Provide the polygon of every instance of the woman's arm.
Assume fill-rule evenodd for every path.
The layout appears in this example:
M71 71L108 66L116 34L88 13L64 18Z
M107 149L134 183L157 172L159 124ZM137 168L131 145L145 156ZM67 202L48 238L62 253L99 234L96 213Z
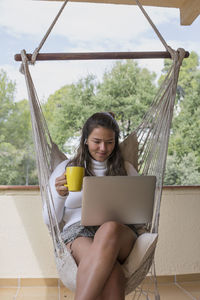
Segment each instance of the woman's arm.
M65 160L57 166L55 170L53 172L49 180L49 185L55 209L55 213L58 223L60 223L62 219L64 211L65 202L68 195L68 191L67 187L64 186L64 183L66 183L65 175L64 174L67 162L66 160ZM45 202L45 204L43 208L43 215L44 221L46 225L49 225L49 219L47 207ZM50 203L51 210L53 213L53 206L51 202Z

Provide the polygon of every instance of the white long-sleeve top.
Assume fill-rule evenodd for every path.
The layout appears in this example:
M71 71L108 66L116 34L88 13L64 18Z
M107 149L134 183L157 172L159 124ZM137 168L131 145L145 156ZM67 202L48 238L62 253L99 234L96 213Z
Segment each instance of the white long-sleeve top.
M54 204L56 217L58 222L64 221L65 224L63 230L64 230L69 226L81 220L81 213L82 191L76 192L69 192L69 196L61 196L57 193L55 185L55 181L57 177L61 176L65 171L68 160L65 160L56 167L52 174L50 178L50 184L51 192ZM96 161L92 159L92 167L93 171L96 176L105 176L107 169L107 161L102 162ZM125 161L125 168L129 176L134 176L138 174L133 166L129 162ZM44 220L47 225L49 225L49 219L46 205L44 206L43 213Z

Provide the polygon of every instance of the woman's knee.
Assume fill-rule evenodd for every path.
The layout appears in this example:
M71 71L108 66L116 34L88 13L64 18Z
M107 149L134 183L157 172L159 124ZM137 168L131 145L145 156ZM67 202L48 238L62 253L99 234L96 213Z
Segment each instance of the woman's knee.
M94 239L94 243L100 251L105 251L106 250L116 254L117 253L119 262L122 264L129 254L133 246L136 239L136 235L135 234L130 228L123 224L116 222L111 221L103 224L98 230L95 235Z
M103 223L96 233L95 238L97 240L100 242L101 241L105 243L118 243L122 232L122 228L124 225L120 223L113 221L111 221Z

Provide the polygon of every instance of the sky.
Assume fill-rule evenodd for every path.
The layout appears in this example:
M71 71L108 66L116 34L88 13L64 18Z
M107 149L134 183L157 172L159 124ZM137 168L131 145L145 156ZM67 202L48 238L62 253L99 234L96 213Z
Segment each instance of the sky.
M54 28L40 52L72 52L127 51L165 51L164 47L137 6L82 3L69 2L66 6L63 12ZM27 98L27 92L24 77L19 71L20 63L14 60L14 55L24 49L28 53L32 53L39 44L53 20L63 2L56 2L25 0L0 0L0 69L5 70L10 80L16 83L16 89L15 100L18 101ZM30 68L38 95L41 101L46 101L50 95L63 86L67 84L74 83L91 73L97 76L97 80L101 80L103 73L110 70L115 62L113 61L103 60L105 61L60 61L38 62ZM199 37L200 25L200 16L195 20L191 26L180 26L180 9L170 8L162 8L144 7L169 46L175 49L181 47L188 51L193 51L197 52L200 58L200 41ZM145 67L159 75L163 66L163 60L159 59L138 60L138 64L142 67Z

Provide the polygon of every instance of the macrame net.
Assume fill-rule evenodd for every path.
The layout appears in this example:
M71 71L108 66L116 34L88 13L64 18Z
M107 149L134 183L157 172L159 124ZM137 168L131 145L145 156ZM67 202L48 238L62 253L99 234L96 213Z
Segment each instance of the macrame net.
M161 199L163 179L165 167L170 129L176 94L176 90L179 72L185 53L184 49L179 49L176 51L167 46L165 42L152 24L151 24L165 47L170 52L172 59L172 65L155 98L150 108L144 117L141 123L120 145L124 159L133 164L141 175L155 175L157 179L155 197L153 218L149 228L150 233L158 233L160 205ZM64 284L71 290L75 290L77 266L73 258L62 241L60 234L60 224L57 223L55 212L51 207L54 207L49 182L50 175L58 164L67 158L58 148L51 138L32 79L29 69L29 62L27 58L25 50L21 51L22 61L22 71L25 76L30 106L33 135L40 188L43 204L47 207L50 223L49 230L52 237L54 247L56 263L59 275ZM134 299L138 295L144 294L148 298L148 294L139 286L150 270L156 288L155 270L153 261L155 249L155 246L142 265L127 278L126 293L127 294L135 290ZM155 289L155 299L159 300L159 292ZM143 8L140 7L144 14Z

